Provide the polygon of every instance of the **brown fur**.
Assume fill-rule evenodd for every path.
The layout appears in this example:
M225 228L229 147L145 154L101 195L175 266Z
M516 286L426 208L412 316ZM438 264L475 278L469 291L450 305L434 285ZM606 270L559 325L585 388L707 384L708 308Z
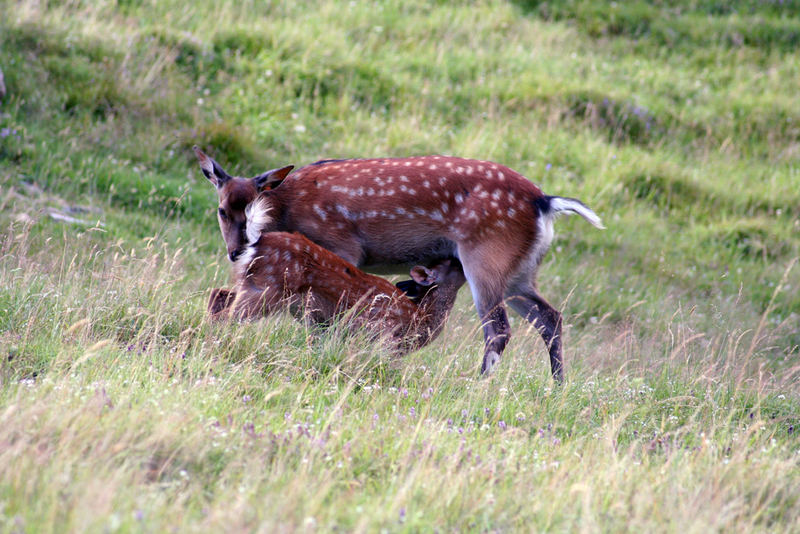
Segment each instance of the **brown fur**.
M459 291L465 280L459 265L445 261L429 269L417 266L412 271L415 282L423 286L437 285L427 290L416 304L402 291L382 278L365 273L354 266L299 234L271 232L263 234L255 245L236 264L235 289L213 289L207 308L214 319L229 317L251 319L285 309L315 324L326 324L336 317L344 317L348 327L354 331L366 328L370 333L387 335L394 353L403 354L426 345L438 336Z

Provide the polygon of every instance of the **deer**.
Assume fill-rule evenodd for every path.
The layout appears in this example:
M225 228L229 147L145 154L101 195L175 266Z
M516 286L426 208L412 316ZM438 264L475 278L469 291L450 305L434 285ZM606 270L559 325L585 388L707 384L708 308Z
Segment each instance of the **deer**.
M442 260L429 268L419 265L411 269L412 280L399 282L397 286L380 277L363 272L352 264L297 233L261 231L271 224L270 200L258 196L245 210L248 244L234 262L234 290L218 288L212 290L208 304L208 311L214 321L229 318L248 320L285 310L314 325L327 325L337 317L344 318L350 332L365 331L375 336L384 334L394 355L402 355L423 347L438 337L455 302L458 291L466 281L460 265L454 260Z
M511 335L505 303L539 331L548 350L552 377L559 382L563 381L562 314L540 294L535 275L554 237L554 219L561 214L577 214L599 230L605 228L597 214L579 199L547 195L530 180L500 163L439 155L396 158L321 160L293 171L293 165L273 169L251 178L230 176L212 157L193 147L203 173L216 188L219 200L218 221L232 262L247 248L245 206L260 194L271 207L272 220L261 230L297 232L356 266L375 270L396 269L398 265L430 263L453 257L460 262L481 321L484 335L484 354L480 372L486 376L496 367Z

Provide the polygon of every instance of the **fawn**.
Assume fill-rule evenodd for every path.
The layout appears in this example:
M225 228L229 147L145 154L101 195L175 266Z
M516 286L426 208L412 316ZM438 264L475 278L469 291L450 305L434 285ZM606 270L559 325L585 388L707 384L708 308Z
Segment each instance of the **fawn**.
M400 289L382 278L365 273L350 263L299 234L283 232L260 232L271 223L269 203L265 198L258 198L246 208L249 242L234 263L235 290L213 289L207 308L214 319L230 316L241 319L253 318L284 309L315 324L326 324L339 315L345 317L348 327L353 331L364 328L375 334L386 334L394 353L403 354L425 346L438 336L455 301L459 289L466 281L460 266L456 260L444 260L429 268L417 266L411 269L412 280L399 283Z

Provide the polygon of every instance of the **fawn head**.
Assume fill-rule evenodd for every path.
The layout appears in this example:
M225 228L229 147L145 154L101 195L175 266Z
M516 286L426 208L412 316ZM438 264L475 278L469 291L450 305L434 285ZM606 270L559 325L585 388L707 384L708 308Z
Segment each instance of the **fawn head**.
M193 149L198 160L203 173L210 182L215 186L219 199L217 214L219 224L226 246L229 259L234 262L243 252L248 243L246 207L263 191L267 191L277 188L293 168L291 165L271 170L251 178L232 177L213 159L194 146Z

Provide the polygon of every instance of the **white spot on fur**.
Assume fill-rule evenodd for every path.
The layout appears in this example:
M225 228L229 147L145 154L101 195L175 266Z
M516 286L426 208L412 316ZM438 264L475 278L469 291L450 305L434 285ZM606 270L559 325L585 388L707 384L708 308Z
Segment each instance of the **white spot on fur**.
M516 211L513 207L509 207L507 211L508 217L514 218L513 217L515 216L516 212Z
M422 185L426 188L430 188L430 182L428 180L424 180Z
M464 196L460 193L456 193L454 199L457 204L461 204L463 201Z
M496 200L500 200L502 192L498 189L492 193L492 197Z
M407 161L403 164L406 166L411 166L411 162L409 161Z
M338 212L344 217L349 220L355 220L357 217L357 215L352 213L345 207L341 205L337 205L336 207L336 211Z
M468 166L464 169L466 170L466 174L471 175L473 171L473 168L470 166Z
M505 176L503 172L502 171L498 171L498 178L500 181L504 181L505 180Z
M442 203L441 206L441 210L443 213L447 213L449 210L449 205L446 203Z
M432 164L428 167L429 169L430 170L434 170L438 167L434 164Z

